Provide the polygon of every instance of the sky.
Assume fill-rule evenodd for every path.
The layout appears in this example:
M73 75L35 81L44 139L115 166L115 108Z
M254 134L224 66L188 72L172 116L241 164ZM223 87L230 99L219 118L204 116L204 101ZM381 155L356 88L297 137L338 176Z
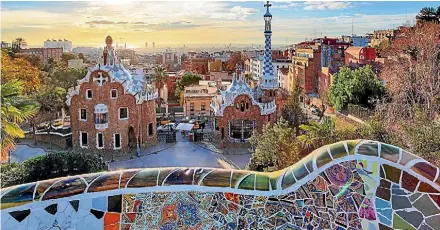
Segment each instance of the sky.
M266 10L263 1L220 2L214 1L203 2L199 1L171 2L143 2L111 0L98 2L1 2L1 40L10 42L17 37L24 37L30 47L41 47L46 39L67 39L72 41L74 47L83 46L105 46L104 39L109 33L115 42L126 43L129 48L145 47L147 41L150 47L154 41L157 47L171 46L219 44L245 44L264 45L264 23L263 16ZM272 26L272 43L280 45L297 43L311 38L324 36L333 37L352 34L363 35L379 29L389 29L406 24L413 24L417 13L424 7L437 7L439 2L331 2L285 2L271 2Z

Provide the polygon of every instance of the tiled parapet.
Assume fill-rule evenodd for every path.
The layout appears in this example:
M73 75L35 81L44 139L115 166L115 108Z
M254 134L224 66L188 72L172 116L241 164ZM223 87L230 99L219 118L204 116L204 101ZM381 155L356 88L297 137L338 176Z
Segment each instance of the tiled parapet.
M2 229L60 229L266 229L440 229L440 182L438 168L418 157L399 148L378 142L363 140L341 142L319 148L291 167L277 172L267 173L238 170L199 168L168 168L138 169L98 173L49 180L1 189Z

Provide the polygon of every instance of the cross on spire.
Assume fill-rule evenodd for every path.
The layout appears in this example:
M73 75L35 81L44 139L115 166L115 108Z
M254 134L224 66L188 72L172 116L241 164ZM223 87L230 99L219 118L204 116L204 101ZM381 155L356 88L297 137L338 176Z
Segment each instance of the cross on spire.
M266 4L264 4L264 7L268 8L267 9L267 11L269 11L269 7L270 7L273 5L269 3L269 2L268 0Z

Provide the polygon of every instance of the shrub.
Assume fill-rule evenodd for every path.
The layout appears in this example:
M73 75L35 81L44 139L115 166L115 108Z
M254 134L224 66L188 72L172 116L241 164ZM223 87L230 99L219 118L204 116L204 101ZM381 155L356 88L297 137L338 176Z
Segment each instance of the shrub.
M53 153L43 156L36 157L25 161L21 164L14 163L10 164L1 165L1 187L4 187L43 180L67 176L90 173L101 171L105 170L105 165L99 157L72 152L66 153Z

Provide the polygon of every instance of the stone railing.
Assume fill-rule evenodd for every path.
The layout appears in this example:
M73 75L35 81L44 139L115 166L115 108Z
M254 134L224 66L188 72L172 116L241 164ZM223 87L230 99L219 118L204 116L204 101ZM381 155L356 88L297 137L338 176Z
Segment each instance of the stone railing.
M2 229L272 229L438 229L440 218L440 173L439 169L420 158L399 148L378 142L362 140L340 142L319 148L296 164L286 169L270 173L208 168L155 168L105 172L54 179L1 189L1 221Z

